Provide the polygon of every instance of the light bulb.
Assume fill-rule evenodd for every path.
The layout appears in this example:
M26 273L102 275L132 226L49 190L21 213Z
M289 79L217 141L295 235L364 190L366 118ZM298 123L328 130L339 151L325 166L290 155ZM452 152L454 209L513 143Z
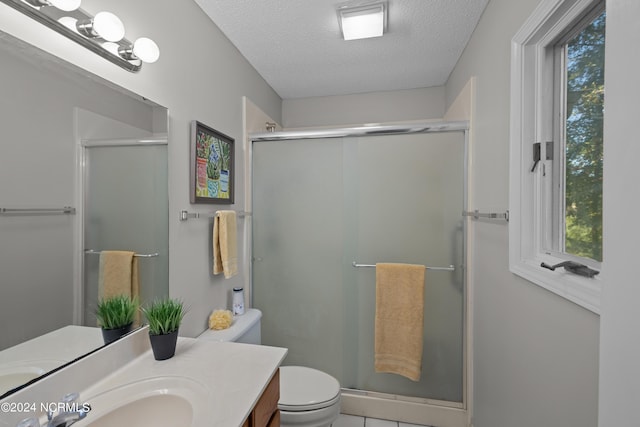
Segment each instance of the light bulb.
M65 16L58 19L58 22L71 30L75 32L77 32L76 23L77 25L77 19L67 16Z
M113 42L117 42L124 38L125 30L122 21L115 15L109 12L98 12L93 19L93 23L92 27L94 32L98 34L102 38L107 41Z
M81 3L81 0L48 0L49 3L55 7L61 10L66 11L72 11L78 9Z
M145 37L141 37L136 40L133 45L133 54L137 57L144 62L148 63L152 63L157 61L160 55L159 48L156 43L152 40Z
M104 49L117 56L119 53L118 51L120 46L117 43L113 42L106 42L102 44L102 46Z

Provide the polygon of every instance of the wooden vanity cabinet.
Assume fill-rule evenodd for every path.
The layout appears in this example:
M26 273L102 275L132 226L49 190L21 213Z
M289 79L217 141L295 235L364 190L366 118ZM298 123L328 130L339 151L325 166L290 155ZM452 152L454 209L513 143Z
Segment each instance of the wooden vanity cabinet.
M280 413L278 409L278 404L280 393L279 370L277 370L267 386L265 390L245 422L244 421L243 427L280 427Z

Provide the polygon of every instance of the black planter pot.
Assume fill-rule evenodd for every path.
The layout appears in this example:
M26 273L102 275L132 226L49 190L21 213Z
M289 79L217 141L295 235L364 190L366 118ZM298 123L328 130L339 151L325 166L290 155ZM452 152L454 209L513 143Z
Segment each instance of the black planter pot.
M168 334L160 335L149 335L150 341L154 356L155 360L165 360L170 358L174 356L177 342L178 334L178 329Z
M133 322L120 328L110 329L102 329L102 333L103 339L105 344L108 344L116 340L122 336L130 332L132 329Z

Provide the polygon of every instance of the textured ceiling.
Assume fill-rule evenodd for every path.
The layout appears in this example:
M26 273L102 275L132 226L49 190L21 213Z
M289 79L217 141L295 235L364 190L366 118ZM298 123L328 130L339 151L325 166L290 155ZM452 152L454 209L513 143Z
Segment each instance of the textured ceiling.
M388 0L388 29L383 37L348 41L342 39L335 9L346 2L330 0L194 0L283 99L429 87L444 85L468 41L489 0Z

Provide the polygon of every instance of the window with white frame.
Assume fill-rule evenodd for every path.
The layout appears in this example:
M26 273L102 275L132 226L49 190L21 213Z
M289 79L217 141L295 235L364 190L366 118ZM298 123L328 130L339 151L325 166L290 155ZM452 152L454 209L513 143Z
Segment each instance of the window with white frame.
M510 267L511 271L594 312L599 312L601 284L598 274L602 266L602 215L604 80L604 63L606 14L604 0L544 0L512 40L511 128L510 213Z

